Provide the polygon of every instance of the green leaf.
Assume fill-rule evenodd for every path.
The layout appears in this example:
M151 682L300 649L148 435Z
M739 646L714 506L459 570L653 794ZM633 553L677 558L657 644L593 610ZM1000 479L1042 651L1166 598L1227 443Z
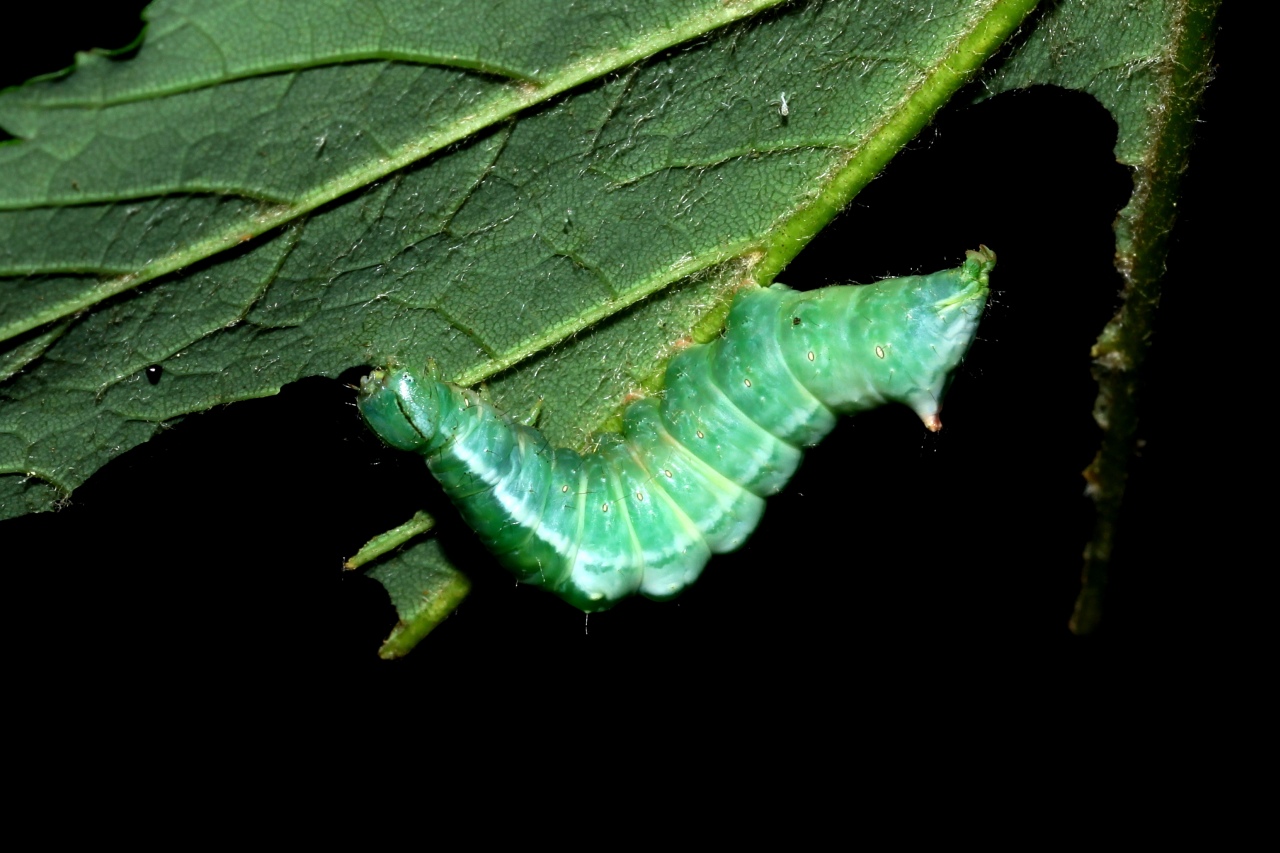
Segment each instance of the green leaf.
M486 381L498 405L517 412L545 399L542 427L559 443L581 447L693 332L712 326L737 286L770 280L915 135L1015 29L1032 2L669 2L634 4L502 3L475 18L472 3L423 5L383 2L308 4L305 17L286 4L157 2L147 9L147 36L132 59L82 54L77 70L0 93L0 125L17 138L0 148L0 325L8 339L3 362L23 368L0 391L0 517L57 505L103 464L185 416L228 402L270 395L306 376L339 377L363 366L436 358L448 376L468 385ZM1185 4L1055 3L1030 22L1009 59L984 78L991 92L1049 81L1097 92L1122 125L1117 152L1151 152L1161 136L1141 120L1168 98L1152 82L1174 64ZM942 196L988 193L981 181L958 176ZM1106 16L1135 15L1110 38ZM150 364L164 368L156 386L145 379ZM1086 56L1060 61L1082 42Z
M370 575L386 588L401 619L380 649L380 656L388 659L403 656L455 610L469 591L470 585L464 576L451 566L442 553L438 541L431 540L419 543L407 549L395 561L387 561L370 571Z
M344 568L350 570L358 568L390 552L432 529L435 523L433 518L425 512L417 511L411 519L400 525L375 537L368 542L353 556L344 563Z
M1111 113L1119 126L1115 150L1117 161L1133 168L1134 192L1117 220L1116 266L1124 278L1123 301L1092 347L1093 374L1100 387L1093 415L1103 434L1101 447L1085 473L1089 494L1097 505L1097 523L1085 550L1083 584L1071 621L1072 630L1083 635L1095 631L1101 621L1103 595L1118 533L1118 521L1139 436L1140 372L1149 354L1182 175L1188 163L1201 96L1211 76L1210 63L1219 0L1171 0L1134 5L1067 0L1045 10L1032 33L990 79L994 92L1046 82L1093 94Z

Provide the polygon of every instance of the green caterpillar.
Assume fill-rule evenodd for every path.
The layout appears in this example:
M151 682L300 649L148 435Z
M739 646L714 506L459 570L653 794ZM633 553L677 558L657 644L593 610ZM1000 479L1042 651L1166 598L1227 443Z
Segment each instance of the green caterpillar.
M894 401L911 406L930 430L938 430L942 395L972 341L986 301L995 254L981 246L957 269L857 286L835 286L802 293L780 285L740 293L731 308L724 336L709 344L691 347L671 359L661 400L642 399L627 406L622 435L608 435L594 454L552 447L538 429L515 422L469 390L411 370L375 371L362 381L359 406L368 424L392 447L419 452L463 516L500 560L524 582L547 588L586 612L603 610L636 591L658 600L672 597L696 579L711 556L738 548L760 521L764 497L782 490L798 466L804 447L814 445L832 430L837 414L851 414Z

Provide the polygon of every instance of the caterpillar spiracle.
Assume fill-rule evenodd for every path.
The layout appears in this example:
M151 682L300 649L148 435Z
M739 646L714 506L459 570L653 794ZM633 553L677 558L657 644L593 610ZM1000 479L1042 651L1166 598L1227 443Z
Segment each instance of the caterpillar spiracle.
M606 435L597 451L585 454L551 446L539 430L512 420L472 391L440 380L431 371L376 370L362 380L359 406L368 424L392 447L418 452L471 527L520 581L547 588L586 612L601 611L634 592L665 600L697 579L711 555L737 549L760 522L765 497L781 490L796 470L804 448L816 444L833 429L837 414L852 414L894 401L911 407L930 430L940 429L940 404L954 372L973 340L986 300L995 254L983 246L956 269L863 285L833 286L800 293L780 284L739 294L732 305L723 337L679 352L667 366L664 395L632 402L624 411L622 434Z

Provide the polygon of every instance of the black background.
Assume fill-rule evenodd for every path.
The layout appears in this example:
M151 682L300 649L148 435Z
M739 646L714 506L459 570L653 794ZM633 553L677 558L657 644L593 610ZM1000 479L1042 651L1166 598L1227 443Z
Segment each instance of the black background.
M1202 361L1197 333L1206 307L1194 287L1211 273L1224 180L1226 68L1210 92L1180 210L1144 402L1143 450L1134 470L1105 627L1088 640L1066 632L1092 512L1080 474L1097 447L1088 348L1118 303L1112 222L1131 190L1128 172L1113 161L1114 123L1085 95L1042 88L965 107L978 92L963 93L779 278L801 288L951 267L981 241L1000 255L989 313L947 403L942 434L929 436L907 411L883 411L849 421L809 456L789 490L772 500L760 529L740 552L715 559L697 585L674 603L632 601L588 619L550 595L514 585L443 505L419 460L386 451L363 426L343 383L313 378L288 387L278 396L198 414L103 468L60 511L4 522L8 670L18 684L44 683L50 697L82 695L107 704L145 697L168 711L213 702L248 713L307 685L325 685L371 715L425 701L453 716L475 702L499 710L511 730L557 729L546 709L567 702L611 727L620 719L615 697L633 697L637 734L701 726L688 712L715 703L740 708L787 707L789 721L812 719L818 733L869 708L922 713L982 692L1046 685L1067 697L1095 679L1131 684L1159 668L1189 664L1205 653L1205 618L1221 606L1213 566L1229 561L1219 548L1210 559L1211 517L1203 514L1208 427L1184 387ZM366 538L407 518L424 499L441 521L441 538L476 587L461 609L403 661L380 662L375 650L396 618L379 584L338 567ZM136 4L102 5L83 15L30 24L0 70L4 84L69 65L72 49L126 45L137 31Z

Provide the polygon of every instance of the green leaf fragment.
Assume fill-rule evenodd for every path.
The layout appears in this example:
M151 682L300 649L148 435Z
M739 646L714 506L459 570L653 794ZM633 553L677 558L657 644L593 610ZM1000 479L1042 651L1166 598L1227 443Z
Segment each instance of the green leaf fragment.
M368 571L369 575L380 582L387 590L401 619L378 652L382 658L389 659L403 656L436 627L459 605L470 589L470 582L445 559L436 540L427 540L398 553Z
M1045 82L1089 92L1111 112L1118 126L1116 160L1133 168L1134 193L1116 221L1116 266L1125 281L1120 308L1092 347L1093 373L1100 388L1093 415L1103 433L1100 449L1084 475L1097 509L1095 529L1085 548L1081 590L1069 627L1078 634L1092 633L1101 624L1103 599L1127 481L1139 436L1140 370L1148 353L1176 208L1180 178L1188 160L1200 98L1208 82L1218 0L1150 0L1142 3L1065 0L1047 8L1030 36L987 82L992 93Z
M358 553L344 563L344 568L350 570L355 569L403 545L412 539L432 529L435 523L433 518L427 513L419 511L408 521L392 529L374 537L360 549Z

